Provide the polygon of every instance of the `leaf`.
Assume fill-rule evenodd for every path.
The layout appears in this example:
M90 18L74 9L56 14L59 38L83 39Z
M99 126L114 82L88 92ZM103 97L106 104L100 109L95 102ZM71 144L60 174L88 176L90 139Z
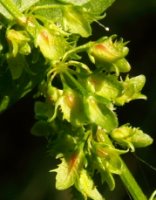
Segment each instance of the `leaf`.
M146 96L142 94L141 95L141 91L144 85L146 80L144 75L140 75L132 78L126 77L125 81L121 81L121 82L123 86L123 91L122 95L117 98L116 99L116 104L119 105L124 105L124 104L136 99L146 99Z
M115 182L114 178L112 174L109 170L105 169L107 170L100 170L101 178L103 183L106 182L108 184L109 188L111 191L114 190L115 186Z
M7 110L7 108L9 105L10 101L9 96L3 96L1 100L0 101L0 113L2 113L6 108Z
M19 7L20 11L22 11L22 12L28 9L34 5L41 0L27 0L29 1L21 0L13 0L16 1L17 6Z
M24 68L27 68L27 63L24 56L20 54L17 54L16 57L12 57L8 58L8 65L11 72L12 78L14 80L19 79L22 74Z
M40 59L35 62L31 61L33 60L33 56L32 54L28 56L23 57L25 61L22 64L22 61L19 62L19 66L13 65L15 66L11 66L12 63L10 61L10 65L8 68L8 63L6 62L1 62L0 71L0 100L1 102L4 96L8 96L9 100L9 104L6 108L16 102L30 92L35 87L40 84L43 79L45 72L47 68L47 65L45 65L45 61L42 58L41 54L38 55L40 55ZM21 69L17 69L20 68L26 67L29 68L24 70L21 74ZM11 74L11 72L9 68L12 68L13 74ZM12 75L18 79L13 80ZM35 51L36 55L38 54L38 51ZM34 73L30 73L28 70L32 71ZM24 67L23 65L27 64ZM15 68L15 72L14 70L13 68ZM21 55L19 56L24 56L22 55ZM20 66L21 63L22 66ZM3 57L1 60L2 61Z
M118 60L114 63L112 64L115 66L116 70L118 70L120 72L129 72L131 68L131 67L128 61L124 58Z
M26 11L24 10L28 9L35 4L41 0L27 0L29 1L21 0L12 0L17 6L18 7L20 11ZM9 19L12 19L12 17L9 13L1 4L0 2L0 13L5 17Z
M81 151L77 153L72 153L71 155L66 158L61 158L61 163L60 163L58 168L54 170L50 170L56 172L57 172L56 179L56 188L59 190L63 190L68 188L72 186L75 182L76 178L80 177L79 176L79 170L80 170L83 157L83 152Z
M145 133L141 130L138 128L132 127L127 124L125 125L123 125L117 128L112 131L111 136L117 143L124 147L131 148L131 151L134 151L136 147L137 148L145 147L152 144L153 140L149 135Z
M54 108L52 104L38 101L36 102L35 103L35 115L37 119L44 119L46 120L52 116L54 111Z
M123 89L122 84L118 81L116 76L115 75L111 75L99 73L97 73L90 75L86 80L85 78L86 86L91 92L96 93L96 94L106 98L110 100L113 100L120 95Z
M115 0L90 0L87 4L83 5L83 9L85 10L85 18L86 18L92 22L93 21L97 20L102 13L109 7L110 7Z
M36 136L42 136L46 137L50 136L53 132L53 131L52 127L45 121L41 120L37 122L33 125L33 126L31 130L31 133Z
M44 56L46 58L50 60L54 60L55 62L61 58L65 52L66 48L66 44L67 46L65 39L61 36L54 32L52 33L51 31L44 27L40 28L36 36L35 46L40 48L40 50Z
M113 63L112 64L117 61L123 58L127 55L129 50L128 49L125 45L126 43L125 44L121 38L119 41L114 41L114 40L116 37L116 35L113 35L109 37L105 37L98 40L100 41L95 42L90 48L88 52L89 56L90 57L92 62L96 64L97 67L101 67L105 69L109 68L107 69L110 71L111 71L112 65L109 63ZM109 66L111 67L106 67Z
M8 54L10 54L14 57L19 53L23 55L27 55L30 54L31 50L30 45L28 43L30 39L26 34L26 32L22 31L17 31L13 29L9 29L6 34L6 37L9 44L10 49L10 53Z
M152 144L153 142L153 140L150 135L149 135L145 133L141 130L139 129L134 130L136 131L134 135L130 138L130 142L137 148L140 148L148 146Z
M83 98L80 94L73 90L68 87L64 89L64 92L62 96L59 100L59 105L63 114L63 118L74 125L81 125L87 122L87 118L84 111Z
M64 30L70 33L78 34L82 36L83 37L89 37L87 36L91 35L91 28L89 23L85 18L83 15L82 9L77 9L79 8L66 6L62 9L63 11L63 19L62 17L63 22L63 26Z
M84 197L85 200L89 197L90 198L94 200L104 200L104 199L99 192L94 184L93 180L91 178L88 173L85 169L82 169L80 173L80 175L75 184L76 188L81 192Z
M96 100L93 96L89 96L88 98L86 97L84 97L84 102L86 115L87 115L90 121L90 122L102 127L106 132L110 132L111 131L116 127L117 127L118 123L117 118L114 112L108 108L105 104L99 103Z

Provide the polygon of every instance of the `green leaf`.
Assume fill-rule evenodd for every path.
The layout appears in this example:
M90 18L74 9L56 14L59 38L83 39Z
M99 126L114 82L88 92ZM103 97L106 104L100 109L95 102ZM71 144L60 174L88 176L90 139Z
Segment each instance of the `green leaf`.
M37 101L36 103L35 101L35 115L37 119L44 119L46 120L51 117L54 111L54 107L53 105L49 103L41 102Z
M105 169L107 170L111 173L117 174L121 174L122 167L122 163L120 158L119 157L120 150L118 150L109 146L108 146L104 144L96 144L96 154L99 158L100 156L101 162L102 162Z
M88 198L88 197L94 200L104 200L104 199L97 189L92 179L89 175L87 171L88 170L82 169L80 172L80 174L75 184L76 188L81 192L84 197L85 200L89 199Z
M114 190L115 186L115 181L112 173L107 169L103 170L105 169L101 169L99 170L100 172L102 183L106 182L108 184L109 188L111 191Z
M78 125L78 126L83 124L87 122L87 118L85 114L83 102L83 98L80 94L73 90L68 87L69 88L65 88L62 96L59 100L58 102L60 107L63 114L63 118L74 125Z
M41 0L27 0L29 1L21 0L12 0L19 9L21 11L26 11L24 10L28 9L35 4ZM9 13L1 4L0 2L0 13L5 17L9 19L12 19L12 17Z
M141 130L140 129L136 129L136 131L134 135L130 138L130 142L135 146L133 147L139 148L146 147L152 144L153 142L153 140L150 135L149 135L145 133Z
M12 78L14 80L19 79L22 74L24 68L27 68L27 63L24 56L20 54L17 54L16 57L12 57L8 58L8 65L11 72Z
M90 25L83 15L83 14L82 10L72 6L66 6L62 8L63 14L63 19L62 17L63 22L63 26L64 30L70 33L78 34L82 36L83 37L89 37L87 36L91 35L91 29Z
M52 127L45 121L41 120L37 122L33 125L33 126L31 130L31 133L36 136L42 136L47 137L51 135L52 135L53 131Z
M51 171L57 172L56 179L56 188L59 190L63 190L68 188L72 186L75 182L75 181L79 176L79 170L81 169L81 165L83 157L83 153L81 150L80 152L74 153L73 153L69 156L66 157L68 158L61 158L61 163L60 163L58 168Z
M97 67L101 67L107 70L111 71L112 69L112 65L108 65L109 63L113 63L123 58L127 55L129 50L128 49L125 45L125 44L121 38L119 41L114 41L114 40L116 37L116 35L111 35L113 36L101 38L99 41L95 42L91 48L90 48L88 52L89 56L90 57L92 62L96 64ZM107 65L109 66L111 67L107 67ZM120 63L119 63L120 65L122 64Z
M113 63L114 67L115 68L111 71L115 71L113 70L116 69L116 71L121 72L125 72L123 73L128 72L129 72L131 68L131 67L128 61L124 58L123 58L121 59L120 59Z
M13 0L16 1L17 6L19 7L20 11L24 11L28 9L34 5L41 0L27 0L29 1L21 0Z
M31 51L30 45L28 43L30 39L27 35L26 32L22 31L17 31L13 29L9 29L6 33L6 36L9 43L10 51L11 56L15 57L18 53L25 55L28 55Z
M112 5L112 4L115 0L90 0L87 4L83 5L83 7L86 13L86 17L91 20L93 21L99 18L99 17L108 7Z
M121 83L117 80L117 76L113 75L108 75L101 73L95 73L91 75L86 79L85 80L85 86L92 92L103 97L108 98L106 99L114 101L117 96L121 95L123 88Z
M124 147L130 148L133 152L134 151L136 147L137 148L145 147L152 144L153 140L149 135L145 133L141 130L139 128L135 128L130 126L127 124L128 125L124 125L117 128L112 131L111 136L117 143Z
M146 96L142 94L141 95L141 91L144 85L146 80L144 75L140 75L132 78L126 77L125 81L121 81L121 82L123 86L123 94L117 98L116 99L116 104L119 105L124 105L124 104L136 99L146 99Z
M8 105L9 107L10 100L9 96L3 96L1 100L0 101L0 113L2 113L6 108L7 110Z
M66 49L67 44L65 40L62 36L57 34L58 33L53 32L53 34L51 31L44 27L41 27L36 35L36 37L35 46L40 48L40 50L44 56L46 58L53 61L59 60L64 54Z
M89 96L88 98L86 97L84 97L84 102L86 115L87 115L90 122L95 124L101 127L107 132L109 132L113 130L118 125L118 121L116 116L114 112L108 108L105 104L99 103L96 100L93 96Z

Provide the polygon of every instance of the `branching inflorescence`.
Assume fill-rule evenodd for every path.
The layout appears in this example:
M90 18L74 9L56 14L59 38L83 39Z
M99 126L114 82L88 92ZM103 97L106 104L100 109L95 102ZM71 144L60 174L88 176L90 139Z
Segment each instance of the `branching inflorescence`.
M120 125L116 112L116 108L136 99L146 99L146 96L140 93L145 83L145 76L141 75L134 77L130 77L128 73L132 67L126 59L129 50L126 42L114 35L110 36L106 36L96 41L90 41L85 44L79 46L78 41L83 37L87 38L92 34L91 23L103 18L105 10L115 1L113 0L40 0L22 1L0 0L0 11L2 20L0 26L0 52L1 64L0 68L1 72L0 81L2 83L0 87L0 110L3 111L11 104L24 96L34 88L38 86L38 91L36 95L35 112L37 121L32 128L32 134L46 137L48 142L49 151L61 161L57 168L51 171L56 172L56 189L63 190L73 186L79 191L84 199L102 200L104 197L100 193L94 183L94 174L99 172L101 179L101 183L106 182L112 191L115 187L115 183L114 174L119 175L132 196L136 200L143 200L147 199L129 171L120 156L130 151L134 152L135 148L146 147L152 143L152 138L141 130L128 124ZM5 85L6 79L9 86ZM85 59L87 54L88 60Z

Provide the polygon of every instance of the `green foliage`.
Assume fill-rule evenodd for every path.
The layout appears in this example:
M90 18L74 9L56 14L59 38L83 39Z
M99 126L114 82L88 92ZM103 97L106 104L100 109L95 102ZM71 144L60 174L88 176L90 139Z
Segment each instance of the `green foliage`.
M125 168L120 155L129 151L135 151L135 148L149 146L153 141L151 137L138 128L131 127L130 125L123 125L119 126L119 121L115 110L117 106L121 106L135 99L146 99L146 96L140 93L145 83L145 77L142 75L130 78L122 73L128 73L131 67L126 58L129 50L126 42L114 35L110 36L105 36L97 41L91 41L79 46L79 38L84 37L89 37L92 33L91 23L105 17L104 12L115 0L84 0L80 1L74 0L38 0L22 1L0 0L0 12L2 16L0 35L6 35L1 37L0 42L0 110L1 112L6 109L9 105L15 102L37 87L38 90L35 96L37 100L35 104L35 115L37 120L32 129L33 134L39 136L44 136L48 141L49 151L61 161L57 168L51 171L56 172L56 188L61 191L74 185L86 200L89 198L96 200L100 200L104 199L99 192L94 182L94 173L99 172L101 179L101 183L106 182L112 191L115 187L115 180L113 174L117 174L122 177L125 173ZM140 192L127 186L132 196L139 200L141 194L144 200L146 197ZM89 55L87 63L84 58L85 54ZM130 184L132 179L129 174ZM40 97L42 97L42 101L39 101Z

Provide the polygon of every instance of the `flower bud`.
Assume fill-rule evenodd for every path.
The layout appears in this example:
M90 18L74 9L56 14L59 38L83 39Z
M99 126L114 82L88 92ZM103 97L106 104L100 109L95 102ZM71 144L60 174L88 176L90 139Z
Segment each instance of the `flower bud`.
M111 134L111 137L119 144L124 147L132 148L131 149L133 152L134 150L135 146L136 148L145 147L149 145L153 142L153 140L149 135L145 133L141 130L138 128L133 128L127 125L124 125L120 127L113 130Z
M60 59L60 58L64 53L65 46L65 42L64 38L56 34L57 33L51 34L51 33L48 29L44 28L40 28L40 29L37 35L36 40L36 47L39 47L44 57L50 60L56 60Z
M116 68L117 71L125 73L125 72L129 72L131 69L131 67L128 61L124 58L123 58L121 59L120 59L113 63L113 64Z
M129 50L128 49L125 45L122 40L113 42L113 40L116 36L112 35L114 36L108 37L110 38L106 37L102 40L104 41L100 41L94 44L93 45L89 50L89 52L88 52L91 59L94 63L100 67L107 63L111 63L115 62L120 59L125 57L128 53Z
M11 52L14 58L18 53L25 55L28 55L31 51L31 49L28 43L29 42L29 38L28 37L24 31L17 31L13 29L9 29L6 36L11 48L12 48L12 52Z
M117 98L116 99L116 104L119 105L124 105L126 103L130 102L131 100L140 99L146 99L146 96L142 94L141 95L141 91L144 85L146 80L144 75L140 75L132 78L126 77L125 81L123 81L121 82L123 86L123 91L122 95Z

